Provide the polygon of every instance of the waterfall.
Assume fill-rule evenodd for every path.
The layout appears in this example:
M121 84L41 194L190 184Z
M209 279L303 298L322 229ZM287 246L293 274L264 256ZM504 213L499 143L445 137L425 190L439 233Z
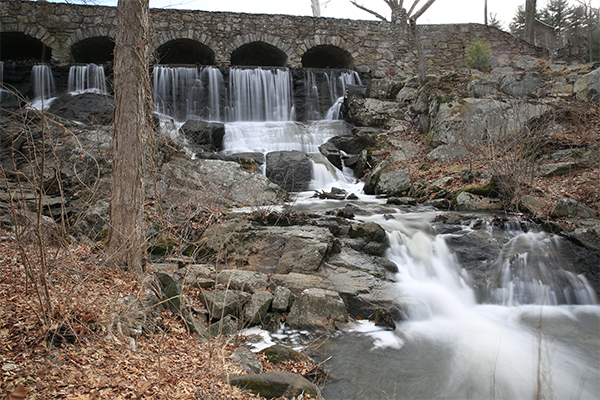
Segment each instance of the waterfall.
M107 94L104 67L93 64L89 64L85 66L71 66L68 78L68 91L73 95L81 94L86 92L102 94Z
M560 238L541 232L524 232L520 231L504 245L500 256L492 266L495 271L493 280L490 284L489 298L492 302L507 305L535 304L544 305L577 304L596 304L595 293L583 276L577 276L570 268L569 262L560 256Z
M341 70L323 71L308 70L305 74L304 83L306 90L306 112L308 120L334 120L341 119L341 115L340 111L344 96L346 85L362 85L358 72Z
M593 291L584 279L575 275L569 270L568 263L559 256L561 238L541 232L504 231L508 238L492 267L496 269L489 298L494 304L478 304L468 276L446 244L445 237L473 234L469 228L447 235L437 235L429 222L436 213L394 214L357 217L361 220L377 222L388 232L390 248L385 256L399 267L395 287L398 304L409 318L392 331L384 331L365 322L334 344L333 363L330 372L344 383L343 387L334 383L323 388L323 397L330 400L347 398L338 393L395 393L397 399L506 399L557 398L595 399L600 388L600 344L598 338L600 311Z
M6 96L7 98L7 96L9 92L8 91L4 89L4 62L2 61L0 61L0 101L3 101Z
M232 68L229 73L229 104L226 110L226 118L227 122L246 121L293 121L295 117L293 104L292 81L290 71L279 69L275 70L258 68L250 69Z
M51 68L46 65L35 65L32 69L31 76L32 76L34 96L31 105L33 108L45 110L51 103L52 97L55 91L55 87L54 80Z

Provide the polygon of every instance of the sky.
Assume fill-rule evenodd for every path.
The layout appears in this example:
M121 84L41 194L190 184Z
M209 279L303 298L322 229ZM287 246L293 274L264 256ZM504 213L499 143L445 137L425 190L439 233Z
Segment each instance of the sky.
M164 8L193 9L209 11L224 11L273 14L312 15L311 0L150 0L150 6L154 8ZM417 21L421 24L462 23L484 23L484 0L437 0ZM355 7L347 0L321 0L322 17L358 19L376 19L375 17ZM524 5L525 0L488 0L488 13L498 14L496 18L502 22L507 31L508 25L514 16L519 5ZM359 3L389 18L390 10L383 0L355 0ZM116 5L117 0L95 0L94 3L101 5ZM543 8L549 0L538 0L538 8ZM600 0L593 0L592 4L597 8L600 4ZM409 6L414 2L411 0L406 0L405 3ZM576 0L568 0L572 4L576 4Z

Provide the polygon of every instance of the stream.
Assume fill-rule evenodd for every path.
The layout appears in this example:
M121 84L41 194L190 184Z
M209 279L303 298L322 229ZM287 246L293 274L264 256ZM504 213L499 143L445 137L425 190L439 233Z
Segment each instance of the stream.
M521 225L508 223L501 227L464 225L451 233L437 233L433 220L439 213L429 207L412 212L397 209L392 213L357 216L357 220L376 222L386 230L391 245L385 256L399 267L394 280L394 296L406 319L396 321L396 330L386 330L366 321L351 322L347 330L337 332L322 343L317 352L317 361L329 360L323 366L333 378L323 387L322 394L326 400L373 399L597 399L600 392L600 313L595 292L583 276L578 276L560 249L563 238L531 228L522 231ZM301 211L319 212L352 204L375 209L386 201L362 193L362 186L347 168L337 169L319 153L319 146L334 136L347 133L348 126L339 118L345 85L361 84L359 76L353 71L303 71L300 78L286 69L232 68L225 73L214 67L175 68L161 65L155 69L153 78L155 106L162 122L178 129L186 120L195 119L225 123L225 133L221 155L252 152L299 151L310 154L312 166L311 191L296 193L288 207ZM491 273L485 287L476 290L473 279L447 244L451 239L475 234L501 245L500 255L491 255L484 265ZM70 91L77 93L88 91L104 93L103 71L96 66L74 68L69 83ZM53 93L52 78L48 68L36 65L32 73L36 83L35 101L45 108ZM306 332L293 332L283 329L267 339L301 348L314 338ZM315 190L331 191L335 187L354 195L355 200L323 200L312 198Z
M387 215L357 216L358 220L376 222L387 231L391 245L385 257L398 265L395 284L397 303L407 316L392 332L367 321L352 322L348 330L333 335L319 347L316 359L332 358L324 365L332 378L321 391L326 400L365 399L597 399L600 392L600 312L595 293L583 276L577 276L559 251L561 238L533 229L521 230L518 224L507 224L499 233L497 228L464 226L462 230L448 234L437 234L431 222L438 213L429 209L412 213L400 211ZM306 71L301 101L292 89L292 77L286 69L230 69L228 87L215 68L185 70L166 67L155 72L155 95L162 99L158 107L181 122L192 114L226 122L222 154L292 150L310 153L313 163L313 176L309 189L330 191L334 187L353 193L362 207L382 204L383 200L362 194L362 187L347 169L340 171L319 154L318 146L347 129L338 115L345 84L360 84L358 77L349 72L323 73L318 80L316 72ZM502 244L501 255L486 262L494 273L483 294L475 292L471 278L445 242L452 236L469 235L476 231ZM311 191L296 194L289 208L313 212L342 207L350 201L313 199ZM312 337L306 333L283 330L270 336L270 340L302 348ZM297 121L299 103L303 105L304 121Z

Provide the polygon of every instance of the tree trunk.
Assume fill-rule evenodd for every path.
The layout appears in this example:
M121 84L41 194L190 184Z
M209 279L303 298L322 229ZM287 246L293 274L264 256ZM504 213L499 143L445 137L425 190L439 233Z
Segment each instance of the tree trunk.
M487 0L484 0L484 25L488 26L488 5Z
M413 35L415 43L415 47L417 51L418 65L418 72L419 82L422 87L426 82L426 59L422 43L420 36L419 28L416 24L416 21L411 19L410 24L411 31Z
M535 44L535 26L536 4L536 0L526 0L525 17L525 40L531 44Z
M149 64L149 42L150 34L149 11L149 0L119 0L118 4L117 29L114 54L114 74L115 102L112 177L112 192L110 204L110 221L108 235L107 249L116 265L137 273L141 272L146 254L143 204L144 200L143 174L145 165L144 154L146 141L149 133L150 87L148 70Z

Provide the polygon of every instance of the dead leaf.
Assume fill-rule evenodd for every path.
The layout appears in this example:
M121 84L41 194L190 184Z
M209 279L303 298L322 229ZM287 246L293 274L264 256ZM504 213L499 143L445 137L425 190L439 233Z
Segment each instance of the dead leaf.
M29 390L22 385L23 384L18 384L15 389L11 392L9 392L9 398L12 400L24 400L28 391Z

